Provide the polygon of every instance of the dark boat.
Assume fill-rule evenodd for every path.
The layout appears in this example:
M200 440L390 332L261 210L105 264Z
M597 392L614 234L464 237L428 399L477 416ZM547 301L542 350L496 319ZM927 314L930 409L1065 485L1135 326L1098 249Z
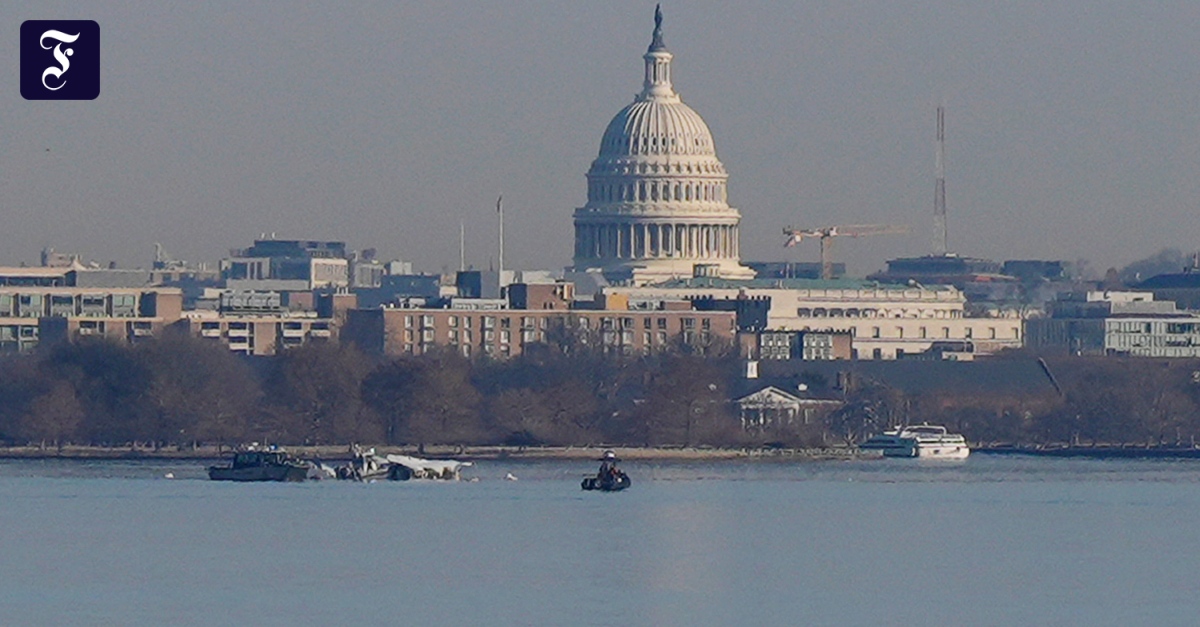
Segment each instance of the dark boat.
M631 481L625 473L617 468L616 464L619 460L613 450L606 450L600 460L602 463L596 476L583 478L581 485L582 489L586 491L598 490L611 492L623 490L631 486Z
M285 481L298 482L308 479L310 468L308 463L294 458L282 451L244 451L235 454L229 466L212 466L207 469L211 480L237 481Z
M620 491L631 486L631 479L623 472L617 471L605 477L587 477L583 479L581 486L583 490Z

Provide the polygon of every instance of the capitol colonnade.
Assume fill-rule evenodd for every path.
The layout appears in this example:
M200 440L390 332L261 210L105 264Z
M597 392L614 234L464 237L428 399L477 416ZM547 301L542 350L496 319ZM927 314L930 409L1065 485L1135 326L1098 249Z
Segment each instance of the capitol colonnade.
M737 224L658 223L652 222L618 223L580 224L576 226L575 258L583 260L590 259L654 259L689 258L713 260L737 260L740 256Z

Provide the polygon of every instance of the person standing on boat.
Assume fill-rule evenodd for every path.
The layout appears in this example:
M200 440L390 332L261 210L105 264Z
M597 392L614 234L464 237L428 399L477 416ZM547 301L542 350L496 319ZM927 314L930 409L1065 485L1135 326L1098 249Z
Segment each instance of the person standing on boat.
M602 462L598 472L598 480L603 481L615 478L618 472L616 464L618 460L615 454L612 450L606 450L601 459Z

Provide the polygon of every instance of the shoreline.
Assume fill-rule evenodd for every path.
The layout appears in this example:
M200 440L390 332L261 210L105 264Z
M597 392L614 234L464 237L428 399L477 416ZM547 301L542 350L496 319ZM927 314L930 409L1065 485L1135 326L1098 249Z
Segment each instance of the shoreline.
M736 449L669 447L581 446L559 447L479 446L439 446L425 446L424 453L419 453L416 446L367 446L362 448L374 448L378 455L401 454L436 459L452 458L466 461L483 460L598 460L605 450L613 450L622 461L706 461L770 459L805 461L874 459L877 455L864 453L853 447L803 449L746 448ZM60 450L54 447L23 446L19 447L0 447L0 460L17 459L122 460L226 460L234 449L227 447L205 446L181 448L128 447L65 446ZM347 445L325 446L289 446L280 448L298 457L331 461L342 461L352 459L351 447Z

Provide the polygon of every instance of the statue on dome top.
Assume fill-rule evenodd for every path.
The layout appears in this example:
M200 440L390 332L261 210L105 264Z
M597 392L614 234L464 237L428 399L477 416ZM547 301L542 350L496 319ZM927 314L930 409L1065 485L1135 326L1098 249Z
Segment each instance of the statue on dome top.
M654 27L652 42L649 49L651 51L662 50L666 48L662 37L662 22L663 18L660 4L656 4L655 14L654 18L655 22L655 29Z

